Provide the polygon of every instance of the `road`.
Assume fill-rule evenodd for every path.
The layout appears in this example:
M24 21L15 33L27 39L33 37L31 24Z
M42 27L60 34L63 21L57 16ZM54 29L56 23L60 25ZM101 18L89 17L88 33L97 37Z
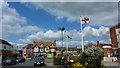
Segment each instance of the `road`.
M28 58L25 62L21 63L17 63L16 65L10 65L4 66L1 68L64 68L60 65L54 65L53 63L53 59L50 59L46 58L45 61L45 65L43 66L36 66L34 67L34 61L29 59Z

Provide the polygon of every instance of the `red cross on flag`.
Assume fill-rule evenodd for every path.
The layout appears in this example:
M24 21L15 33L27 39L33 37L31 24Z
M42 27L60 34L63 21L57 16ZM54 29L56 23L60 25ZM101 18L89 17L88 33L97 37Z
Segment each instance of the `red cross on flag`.
M68 35L66 36L70 39L73 39Z
M82 19L82 22L86 23L84 24L89 23L89 18L86 18Z

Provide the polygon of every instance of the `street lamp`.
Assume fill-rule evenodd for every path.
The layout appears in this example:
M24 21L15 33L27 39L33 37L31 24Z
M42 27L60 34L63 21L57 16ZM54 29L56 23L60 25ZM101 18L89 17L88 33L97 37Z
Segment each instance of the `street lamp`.
M61 28L57 29L61 31L62 39L62 48L61 52L63 52L63 31L65 30L64 26L61 30Z

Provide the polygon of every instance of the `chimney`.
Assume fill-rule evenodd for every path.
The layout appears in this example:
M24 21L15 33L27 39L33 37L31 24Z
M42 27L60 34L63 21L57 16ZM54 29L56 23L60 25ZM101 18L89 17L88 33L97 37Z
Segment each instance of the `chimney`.
M56 40L53 41L56 43Z
M35 43L35 41L32 42Z
M99 47L99 41L97 41L97 47Z

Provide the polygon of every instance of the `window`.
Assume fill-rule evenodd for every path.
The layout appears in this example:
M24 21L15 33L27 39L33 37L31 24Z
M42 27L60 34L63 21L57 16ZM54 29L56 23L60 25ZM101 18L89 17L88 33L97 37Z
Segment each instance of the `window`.
M40 51L43 52L43 48L41 48Z
M34 52L38 52L39 50L38 45L37 44L34 48Z
M51 48L51 52L54 52L54 48Z
M29 51L33 50L31 49L30 47Z
M49 47L48 44L45 48L45 52L49 52Z
M40 47L43 47L45 45L41 44Z
M4 46L4 49L6 49L6 46Z
M115 55L118 55L118 51L115 51Z
M51 47L54 47L54 44L51 44Z

